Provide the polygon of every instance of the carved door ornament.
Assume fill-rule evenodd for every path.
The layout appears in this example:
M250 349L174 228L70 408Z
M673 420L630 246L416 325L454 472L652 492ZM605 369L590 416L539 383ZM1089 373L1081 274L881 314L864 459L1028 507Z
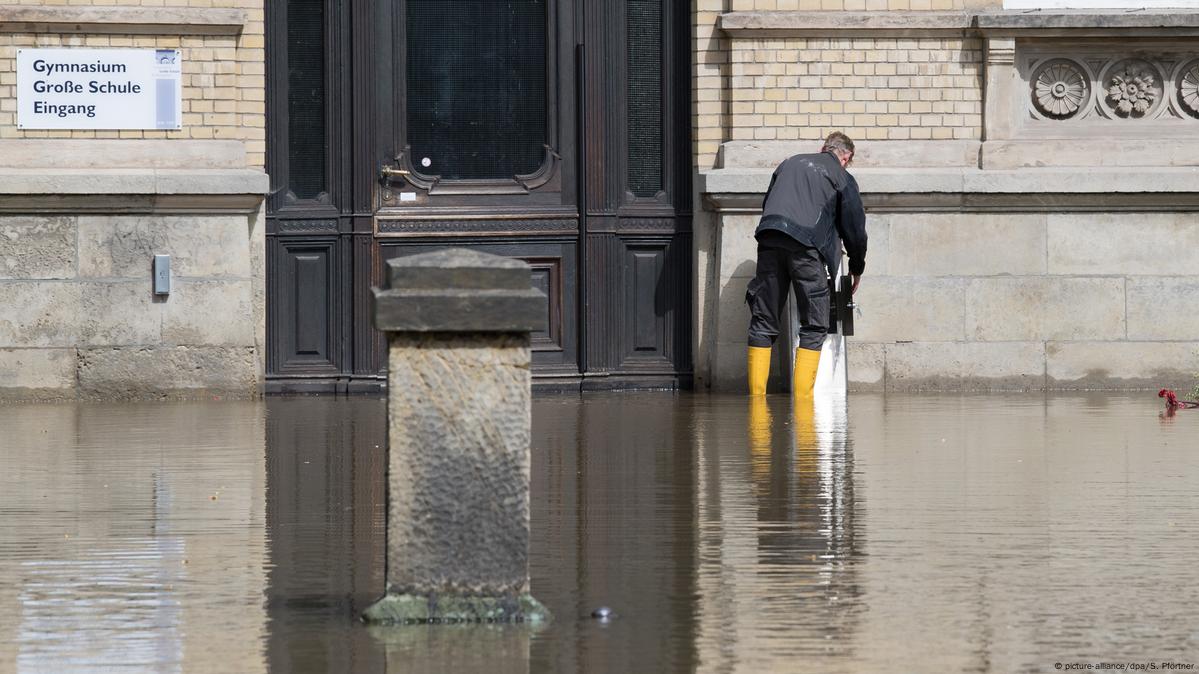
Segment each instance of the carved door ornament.
M460 195L483 194L525 194L549 184L559 177L562 157L550 145L543 145L544 155L540 165L536 171L527 175L516 175L509 179L443 180L441 176L422 173L413 163L411 147L407 147L394 158L395 168L383 167L380 172L385 183L401 178L409 185L430 194L449 194ZM554 182L552 187L559 187L559 183Z

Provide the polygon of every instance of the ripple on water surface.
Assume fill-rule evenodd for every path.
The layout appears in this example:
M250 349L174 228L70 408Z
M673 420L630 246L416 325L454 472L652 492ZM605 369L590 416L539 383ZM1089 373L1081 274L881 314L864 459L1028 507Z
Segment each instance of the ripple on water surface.
M383 589L385 408L382 400L275 399L264 402L0 406L0 672L141 671L299 672L396 671L752 672L1053 671L1054 662L1199 662L1199 531L1199 412L1163 419L1153 395L852 396L848 413L835 404L796 408L782 396L754 403L743 397L630 393L539 397L534 405L531 589L557 616L546 629L458 628L367 629L355 617ZM590 614L603 605L616 615L600 621Z

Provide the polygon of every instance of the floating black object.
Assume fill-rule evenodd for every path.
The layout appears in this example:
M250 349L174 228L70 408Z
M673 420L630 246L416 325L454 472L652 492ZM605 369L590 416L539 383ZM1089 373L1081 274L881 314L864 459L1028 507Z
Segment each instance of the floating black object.
M609 607L600 607L592 611L591 617L602 620L607 620L611 618L615 615Z

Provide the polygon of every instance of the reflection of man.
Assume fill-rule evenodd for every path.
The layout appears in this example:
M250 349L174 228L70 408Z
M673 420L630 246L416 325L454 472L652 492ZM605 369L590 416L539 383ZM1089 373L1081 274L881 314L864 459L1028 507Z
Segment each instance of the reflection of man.
M854 142L841 132L830 133L820 153L793 156L781 163L774 173L763 207L763 215L755 234L758 244L756 276L748 286L746 297L751 313L748 344L749 387L751 396L766 394L771 348L778 335L780 318L787 299L789 283L794 288L801 327L799 346L796 350L792 391L797 395L811 395L822 345L828 331L830 307L829 277L835 274L841 243L847 251L854 292L864 270L867 241L864 212L856 180L845 170L854 156Z

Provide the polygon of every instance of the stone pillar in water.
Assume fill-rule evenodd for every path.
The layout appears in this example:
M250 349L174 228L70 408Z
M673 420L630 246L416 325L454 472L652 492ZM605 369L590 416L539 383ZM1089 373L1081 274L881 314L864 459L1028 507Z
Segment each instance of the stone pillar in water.
M531 402L530 331L545 328L547 297L532 287L529 266L522 261L461 249L452 249L389 260L387 289L374 289L374 325L387 333L389 346L389 431L386 595L365 611L365 620L384 623L547 620L547 610L529 594L528 566Z

